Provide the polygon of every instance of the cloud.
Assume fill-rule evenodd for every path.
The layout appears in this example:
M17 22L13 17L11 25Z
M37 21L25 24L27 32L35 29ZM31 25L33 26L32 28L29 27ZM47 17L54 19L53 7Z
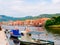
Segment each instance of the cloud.
M34 1L30 0L29 1L27 0L0 0L0 14L3 14L11 16L17 17L21 16L19 17L28 16L28 15L31 16L32 15L33 16L46 13L60 13L60 0L32 0Z
M52 3L57 4L55 3L60 3L60 0L52 0Z

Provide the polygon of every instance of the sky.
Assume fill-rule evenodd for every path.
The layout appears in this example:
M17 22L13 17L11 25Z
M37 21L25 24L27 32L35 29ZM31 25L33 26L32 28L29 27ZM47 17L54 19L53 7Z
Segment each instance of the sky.
M0 0L0 15L5 15L9 16L18 17L31 16L36 16L42 14L49 14L60 13L60 0Z

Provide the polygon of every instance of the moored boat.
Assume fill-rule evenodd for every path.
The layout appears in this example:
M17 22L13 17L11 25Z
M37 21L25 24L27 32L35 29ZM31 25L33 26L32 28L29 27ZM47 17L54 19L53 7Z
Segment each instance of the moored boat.
M31 32L27 33L24 31L22 33L23 36L20 38L18 38L20 42L21 45L54 45L54 42L46 40L38 39L37 40L31 37L32 32L31 34ZM41 33L40 32L40 34L41 34Z

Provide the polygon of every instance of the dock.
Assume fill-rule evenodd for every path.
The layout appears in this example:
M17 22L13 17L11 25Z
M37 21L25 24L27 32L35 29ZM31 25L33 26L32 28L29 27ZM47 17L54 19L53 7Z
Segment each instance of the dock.
M3 30L1 31L0 32L0 45L9 45L9 43L5 34Z

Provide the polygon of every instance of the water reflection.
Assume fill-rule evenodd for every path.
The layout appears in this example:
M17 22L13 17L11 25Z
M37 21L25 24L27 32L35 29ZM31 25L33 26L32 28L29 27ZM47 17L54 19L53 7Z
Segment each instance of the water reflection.
M55 45L60 45L60 31L56 29L57 30L50 28L46 28L47 33L50 34L48 36L49 38L51 34L52 36L53 37L48 39L51 39L55 42ZM54 39L52 39L52 38L53 38Z
M55 28L51 28L47 27L46 30L51 33L60 35L60 29Z

